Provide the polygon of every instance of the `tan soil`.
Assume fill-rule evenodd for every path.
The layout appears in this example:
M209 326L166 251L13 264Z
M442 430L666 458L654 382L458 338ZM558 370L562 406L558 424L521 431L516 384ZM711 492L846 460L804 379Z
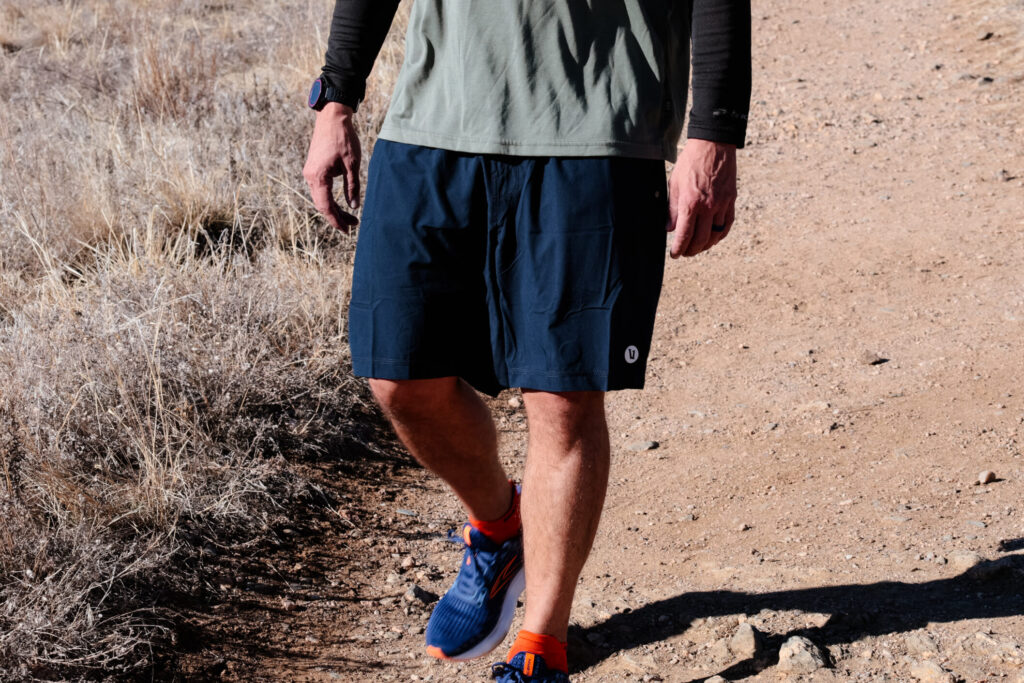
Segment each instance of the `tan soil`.
M646 391L618 393L610 398L614 464L602 529L578 588L571 646L577 681L696 680L719 673L729 680L800 680L778 671L778 648L788 635L803 634L827 651L831 665L801 680L906 681L913 666L931 660L962 681L1023 681L1024 603L1021 563L980 577L964 573L963 550L1006 563L1024 559L1024 468L1020 443L1024 420L1024 63L1024 7L1019 0L788 3L766 0L754 3L755 86L748 149L741 153L739 215L730 238L708 255L669 264ZM380 488L339 506L340 514L304 522L304 537L249 559L248 570L221 587L200 633L193 677L212 675L245 680L485 681L489 660L454 666L425 656L420 633L430 608L402 600L408 582L441 594L453 577L460 550L442 539L462 518L453 498L420 470L378 463ZM507 405L512 392L494 402L503 432L502 454L512 473L521 472L527 434L523 413ZM763 650L751 659L731 654L725 643L743 619L766 635ZM996 482L974 485L980 470L994 470ZM657 440L655 450L632 452L630 443ZM324 464L323 485L344 473Z

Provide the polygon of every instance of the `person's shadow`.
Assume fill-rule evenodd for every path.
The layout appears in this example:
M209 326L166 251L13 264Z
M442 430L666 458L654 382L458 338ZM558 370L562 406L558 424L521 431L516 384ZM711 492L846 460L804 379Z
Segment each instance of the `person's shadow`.
M1024 615L1024 555L1018 554L983 562L955 577L918 583L890 582L828 586L763 593L716 591L685 593L618 614L587 629L573 629L570 647L577 646L570 658L576 671L587 669L618 652L667 639L685 631L695 619L709 616L756 613L764 609L775 611L794 610L830 614L829 619L823 626L796 630L784 634L764 635L759 653L752 658L736 663L717 673L729 680L739 680L777 664L780 644L793 635L806 636L827 652L828 645L854 642L860 638L915 630L930 623ZM597 633L605 643L597 649L583 644L589 633ZM1024 548L1024 538L1002 542L1001 550Z

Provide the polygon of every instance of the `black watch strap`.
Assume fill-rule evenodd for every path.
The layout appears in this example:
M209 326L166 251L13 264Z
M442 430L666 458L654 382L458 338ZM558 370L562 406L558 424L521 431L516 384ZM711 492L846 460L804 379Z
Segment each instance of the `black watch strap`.
M322 109L324 104L328 102L337 102L349 106L353 111L357 111L361 99L347 95L341 88L333 86L327 78L322 75L320 79L323 85L323 89L320 103L317 109Z

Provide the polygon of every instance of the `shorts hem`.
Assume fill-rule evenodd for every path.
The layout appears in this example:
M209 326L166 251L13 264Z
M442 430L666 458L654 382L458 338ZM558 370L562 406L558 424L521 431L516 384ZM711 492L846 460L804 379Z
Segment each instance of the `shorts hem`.
M368 357L352 357L353 376L371 379L380 379L396 381L411 380L436 379L446 377L459 377L481 392L493 397L508 387L492 380L482 379L468 375L446 364L437 364L414 362L392 359L380 359Z
M483 393L494 397L503 390L513 387L548 392L641 390L645 385L645 377L609 381L607 373L599 371L587 373L578 373L551 371L532 371L518 370L509 374L507 381L484 381L472 377L445 364L418 363L391 359L379 359L355 357L353 361L353 374L358 377L399 381L403 380L432 379L454 376L464 380Z
M603 372L583 373L565 373L541 371L537 372L516 371L510 374L508 380L508 386L539 391L556 392L585 391L598 391L605 392L632 389L644 389L644 378L627 380L609 381L607 374Z

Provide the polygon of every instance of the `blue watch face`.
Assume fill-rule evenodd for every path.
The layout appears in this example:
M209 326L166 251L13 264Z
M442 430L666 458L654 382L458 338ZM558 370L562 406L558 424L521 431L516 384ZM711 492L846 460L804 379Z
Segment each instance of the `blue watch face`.
M321 96L323 89L323 82L319 78L314 81L309 94L308 106L311 108L315 108Z

